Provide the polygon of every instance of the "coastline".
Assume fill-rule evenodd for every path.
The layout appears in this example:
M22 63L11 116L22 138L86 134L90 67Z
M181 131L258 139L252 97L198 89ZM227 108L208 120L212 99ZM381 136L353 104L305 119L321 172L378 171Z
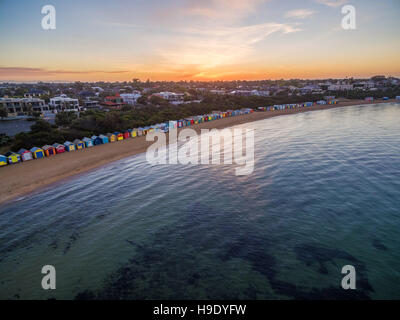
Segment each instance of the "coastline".
M0 193L0 205L4 204L22 196L27 195L67 179L103 166L107 164L127 157L145 152L153 142L145 140L145 137L137 137L128 139L121 141L98 146L69 153L65 153L52 157L10 165L0 168L0 176L2 181L5 182ZM277 116L307 112L351 106L361 105L382 104L400 102L394 99L385 101L373 102L358 100L343 101L335 105L318 105L311 108L306 108L256 112L251 114L236 116L199 124L190 127L198 132L202 129L221 129L250 122L261 120Z

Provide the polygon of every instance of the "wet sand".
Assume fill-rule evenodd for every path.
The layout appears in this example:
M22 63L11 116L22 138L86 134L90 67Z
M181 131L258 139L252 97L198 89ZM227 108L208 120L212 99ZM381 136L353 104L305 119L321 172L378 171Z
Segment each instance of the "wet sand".
M0 180L2 184L0 195L0 204L7 202L22 196L49 186L64 179L77 175L102 166L109 163L126 157L145 152L149 146L154 142L146 141L145 137L137 137L128 139L121 141L104 145L100 145L90 148L69 153L68 152L47 158L35 160L7 166L0 168ZM356 100L342 102L336 105L315 106L310 108L270 111L256 112L252 114L226 118L195 125L190 127L198 132L202 129L220 129L276 116L327 109L357 105L363 105L381 103L400 102L395 100L369 102Z

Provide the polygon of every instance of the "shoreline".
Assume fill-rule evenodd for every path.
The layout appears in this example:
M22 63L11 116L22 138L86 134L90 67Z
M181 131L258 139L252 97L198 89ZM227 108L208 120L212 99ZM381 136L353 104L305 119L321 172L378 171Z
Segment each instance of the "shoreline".
M10 165L0 168L0 176L2 181L6 182L2 187L2 191L0 194L0 206L24 196L32 194L65 180L101 167L112 162L131 156L144 153L154 141L146 141L144 136L141 137L131 138L117 142L97 146L69 153L68 152L51 157ZM391 99L386 101L372 102L362 100L342 101L335 105L318 105L311 108L307 107L297 109L293 109L255 112L251 114L236 116L212 121L190 126L199 133L201 129L221 129L246 123L261 120L278 116L285 115L351 106L393 103L399 103L398 100Z

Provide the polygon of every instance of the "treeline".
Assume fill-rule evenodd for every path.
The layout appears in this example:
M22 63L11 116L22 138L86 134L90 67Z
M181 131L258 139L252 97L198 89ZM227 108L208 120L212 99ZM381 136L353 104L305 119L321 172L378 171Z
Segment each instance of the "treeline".
M167 104L161 105L146 105L133 109L129 107L119 111L104 112L100 111L88 111L81 114L79 118L71 122L69 126L72 130L88 132L96 135L102 133L120 131L132 128L148 126L172 120L176 120L209 113L216 110L225 111L229 109L254 108L262 106L284 103L292 103L308 101L313 101L323 98L318 96L287 97L283 98L279 96L271 97L260 97L254 96L248 97L226 96L210 95L205 97L202 102L176 105Z
M392 99L396 98L396 96L400 96L400 88L398 87L388 87L383 90L381 89L371 91L371 90L364 91L362 90L337 91L331 91L327 94L325 95L329 95L340 96L349 99L364 99L367 97L372 97L375 99L379 99L385 97Z
M166 104L158 105L150 104L139 106L135 108L129 107L125 107L121 110L111 111L92 110L80 113L79 117L74 113L62 112L56 115L55 126L43 120L38 120L31 128L31 132L17 134L8 143L10 150L17 151L22 148L29 149L35 146L41 147L47 144L61 143L100 134L106 134L110 132L122 131L128 129L148 126L172 120L176 120L192 116L206 114L216 110L225 111L230 109L253 108L277 104L288 103L293 103L318 100L324 97L315 95L303 96L288 96L284 93L271 97L260 97L256 96L244 97L221 95L207 95L201 103L195 103L176 105Z
M46 121L39 119L41 120L37 120L35 124L31 126L31 132L23 132L19 133L12 138L9 143L10 149L15 152L22 148L29 149L35 146L37 147L41 147L48 144L51 145L55 143L63 143L66 141L72 141L76 139L80 139L90 134L90 132L86 131L79 131L72 129L65 129L59 128L55 125L52 125Z

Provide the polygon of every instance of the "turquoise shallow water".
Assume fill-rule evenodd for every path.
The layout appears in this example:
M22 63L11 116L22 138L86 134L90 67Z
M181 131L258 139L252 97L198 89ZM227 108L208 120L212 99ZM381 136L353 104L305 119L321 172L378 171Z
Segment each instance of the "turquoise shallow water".
M388 104L333 109L273 118L243 125L256 130L255 152L255 170L250 176L235 176L235 166L184 166L178 165L150 166L143 155L127 158L0 208L0 299L72 299L77 298L126 299L314 299L400 299L400 105ZM57 288L54 292L41 290L41 267L47 264L55 265L57 272ZM347 264L354 265L357 272L357 289L349 292L341 289L341 267Z

